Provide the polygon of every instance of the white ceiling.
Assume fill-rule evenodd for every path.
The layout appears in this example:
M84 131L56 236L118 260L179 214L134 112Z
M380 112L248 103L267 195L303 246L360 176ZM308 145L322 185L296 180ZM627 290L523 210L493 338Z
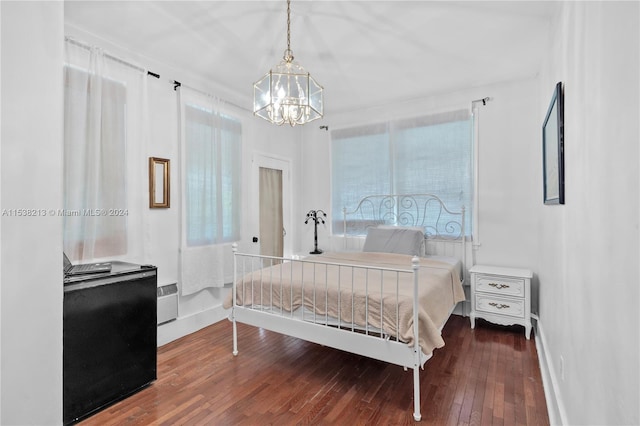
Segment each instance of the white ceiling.
M473 87L534 76L538 71L547 46L551 19L559 3L539 1L360 1L291 0L291 48L297 61L325 88L325 110L340 111L421 97ZM237 1L65 1L65 23L142 55L179 69L187 69L206 80L223 84L241 105L251 110L252 84L281 60L286 44L286 1Z

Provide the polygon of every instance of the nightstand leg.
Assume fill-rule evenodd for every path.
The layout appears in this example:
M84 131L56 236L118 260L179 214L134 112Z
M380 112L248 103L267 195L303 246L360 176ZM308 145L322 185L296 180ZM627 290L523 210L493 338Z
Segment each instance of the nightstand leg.
M470 316L470 319L471 329L474 329L475 327L475 317L472 313Z
M525 327L525 336L528 341L530 339L530 335L532 327L531 324L526 324Z

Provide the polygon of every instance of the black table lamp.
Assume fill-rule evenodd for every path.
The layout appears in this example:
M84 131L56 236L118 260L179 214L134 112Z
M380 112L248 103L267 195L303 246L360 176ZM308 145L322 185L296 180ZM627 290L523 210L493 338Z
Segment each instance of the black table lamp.
M327 216L325 212L321 210L310 210L305 217L307 217L304 223L307 224L311 219L314 223L314 250L309 253L312 254L320 254L324 251L318 249L318 242L317 233L318 221L325 225L325 220L322 218ZM319 215L323 215L320 218Z

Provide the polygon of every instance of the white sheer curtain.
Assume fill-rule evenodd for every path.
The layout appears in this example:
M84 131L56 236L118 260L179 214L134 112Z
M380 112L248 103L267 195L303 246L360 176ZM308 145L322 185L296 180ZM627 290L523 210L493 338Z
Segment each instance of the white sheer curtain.
M178 90L178 98L180 115L181 175L182 185L180 270L182 295L192 294L208 287L220 287L233 280L233 260L231 243L239 239L241 215L240 206L241 159L241 144L242 132L241 123L226 111L222 101L181 86Z
M466 208L466 232L471 233L473 212L473 162L472 123L470 111L465 109L388 122L335 130L331 132L332 144L332 199L333 233L342 234L342 207L352 210L360 199L367 195L388 194L430 193L439 196L450 209Z
M84 45L69 38L66 42L64 132L64 210L57 213L64 216L64 250L72 260L89 260L99 258L125 258L132 261L142 261L142 218L144 202L144 164L142 150L146 141L146 73L105 54L101 49Z

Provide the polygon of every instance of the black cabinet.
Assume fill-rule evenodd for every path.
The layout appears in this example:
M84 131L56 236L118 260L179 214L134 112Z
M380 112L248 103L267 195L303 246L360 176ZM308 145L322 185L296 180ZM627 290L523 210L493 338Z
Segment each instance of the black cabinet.
M65 281L63 313L63 420L65 424L74 423L111 404L118 401L148 385L156 379L157 347L157 271L155 267L148 267L122 262L112 262L112 272L95 276L76 277Z

